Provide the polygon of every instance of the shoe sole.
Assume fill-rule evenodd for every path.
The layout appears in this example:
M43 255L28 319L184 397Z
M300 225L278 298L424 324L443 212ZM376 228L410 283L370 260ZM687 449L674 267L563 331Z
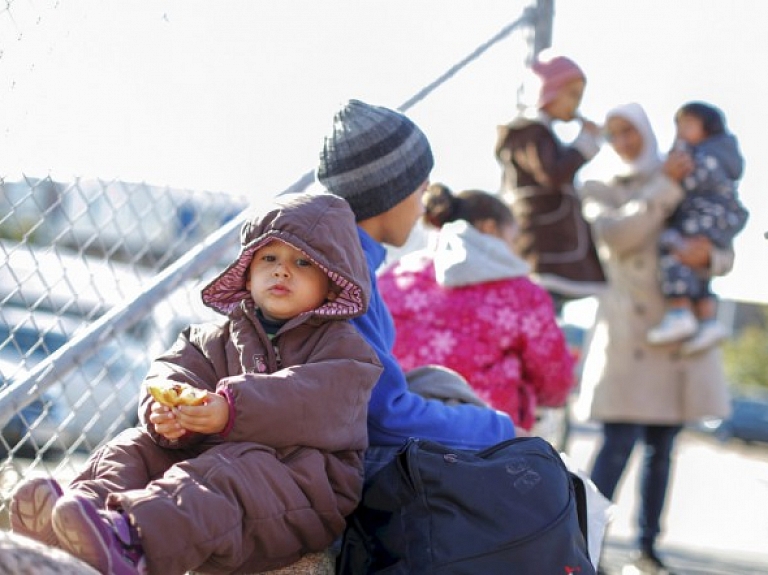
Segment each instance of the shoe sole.
M694 327L689 330L682 330L676 333L668 335L658 335L653 333L649 333L646 338L648 343L652 345L663 345L685 341L696 334L696 328Z
M63 494L63 490L55 480L48 478L40 478L31 480L21 485L12 496L10 507L11 523L11 528L14 532L53 547L59 547L59 541L52 525L52 517L54 506Z
M723 343L729 336L725 334L716 334L709 337L698 339L694 338L693 340L684 344L681 348L682 354L687 356L699 354Z
M116 573L113 569L111 558L111 549L108 543L112 534L94 506L86 502L73 498L63 497L57 504L54 510L52 525L62 548L96 569L100 572L111 574Z
M716 346L720 345L721 341L714 341L714 342L692 346L682 345L681 350L682 355L687 356L691 356L698 355Z

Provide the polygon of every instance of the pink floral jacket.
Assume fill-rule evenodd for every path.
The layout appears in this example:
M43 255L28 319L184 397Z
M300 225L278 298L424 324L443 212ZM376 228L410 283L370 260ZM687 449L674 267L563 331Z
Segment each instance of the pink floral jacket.
M528 266L510 251L502 241L482 233L462 220L442 227L436 248L409 254L383 271L378 280L380 290L394 319L397 334L394 353L404 370L431 364L444 365L462 374L480 397L494 408L508 413L517 426L530 430L535 421L536 405L561 406L575 382L573 360L562 331L557 324L550 295L527 277Z

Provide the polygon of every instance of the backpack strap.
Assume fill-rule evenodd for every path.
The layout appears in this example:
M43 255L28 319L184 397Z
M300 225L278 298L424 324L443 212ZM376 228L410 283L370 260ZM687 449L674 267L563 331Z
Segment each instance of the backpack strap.
M588 543L588 525L586 488L582 479L576 474L569 471L570 478L574 488L576 499L576 505L579 524L580 529L584 537L584 541Z

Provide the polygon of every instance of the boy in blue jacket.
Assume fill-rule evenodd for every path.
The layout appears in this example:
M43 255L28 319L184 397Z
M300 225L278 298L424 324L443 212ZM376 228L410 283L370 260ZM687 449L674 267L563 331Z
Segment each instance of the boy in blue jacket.
M368 312L352 321L358 330L377 353L384 367L384 371L374 388L369 405L368 424L370 446L366 453L366 479L393 458L407 438L416 437L435 441L457 448L480 449L516 436L511 418L501 412L468 404L450 406L438 400L426 399L409 390L407 378L392 353L395 336L394 322L378 290L376 272L387 256L384 244L400 247L404 245L413 227L423 212L422 195L427 186L434 162L428 139L410 119L395 111L351 99L335 114L331 131L325 138L315 178L329 191L346 199L355 215L360 240L368 264L372 287Z

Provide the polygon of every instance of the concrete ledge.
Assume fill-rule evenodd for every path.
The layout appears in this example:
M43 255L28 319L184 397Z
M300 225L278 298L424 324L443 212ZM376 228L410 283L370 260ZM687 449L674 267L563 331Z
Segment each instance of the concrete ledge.
M297 562L289 566L276 570L270 571L261 575L334 575L335 571L335 557L329 550L321 553L315 553L306 555Z
M324 552L318 553L307 554L294 564L278 569L253 575L334 575L335 571L335 555L329 550ZM187 575L204 575L204 573L193 573L191 572Z
M47 575L100 575L93 568L60 549L54 548L7 530L0 530L0 575L20 575L24 574ZM290 566L255 575L335 575L335 555L329 550L324 552L309 554ZM188 575L205 575L202 573L190 573Z
M24 574L47 575L100 575L94 569L62 550L50 547L38 542L6 530L0 530L0 575L19 575Z
M329 550L318 553L309 553L291 565L270 571L263 571L260 573L253 573L250 575L334 575L336 572L336 556ZM186 575L205 575L204 572L191 571Z

